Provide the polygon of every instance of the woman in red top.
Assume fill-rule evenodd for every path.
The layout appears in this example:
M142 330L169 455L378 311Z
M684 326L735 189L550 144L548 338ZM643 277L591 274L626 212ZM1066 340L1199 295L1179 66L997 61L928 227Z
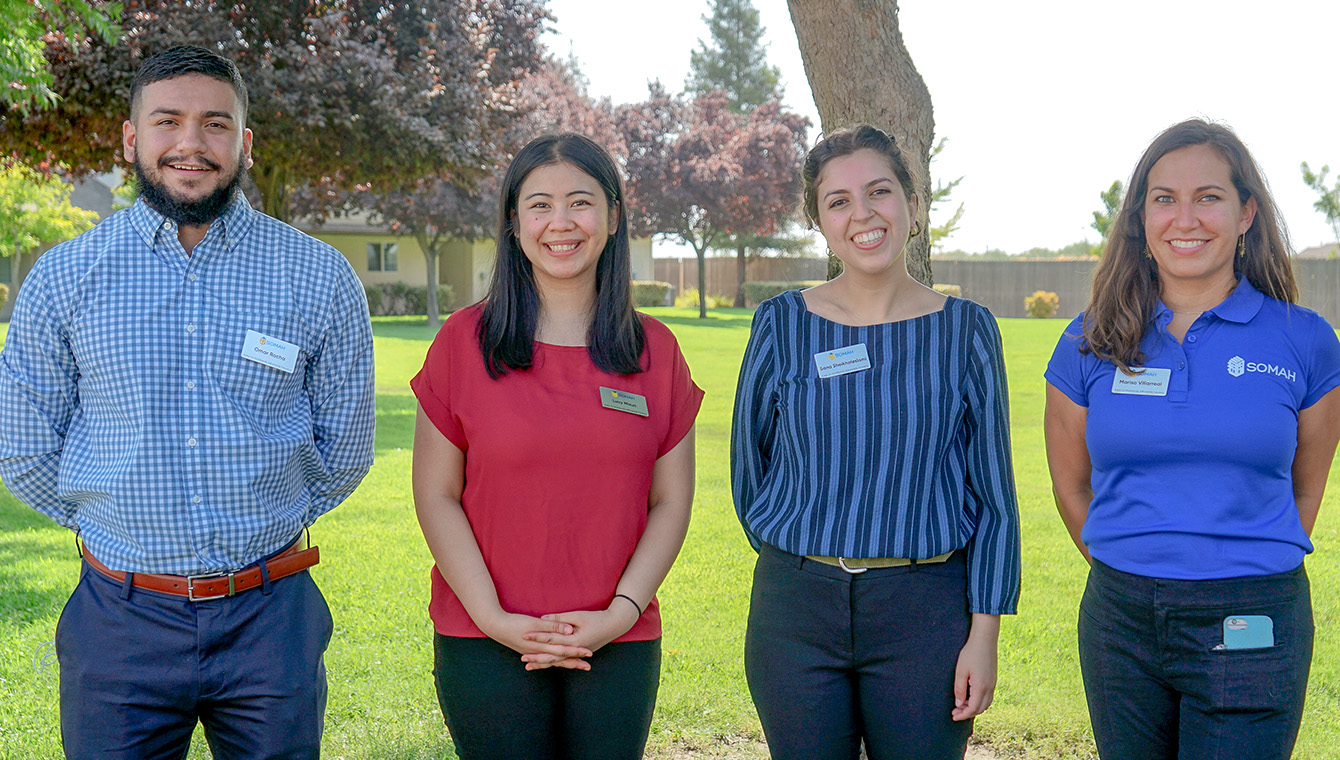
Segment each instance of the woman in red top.
M654 594L674 561L687 531L694 480L693 422L702 398L667 327L632 310L628 235L622 184L607 152L587 138L571 134L540 137L519 151L502 180L496 266L487 300L450 316L411 384L420 404L415 431L413 482L418 518L435 561L430 609L436 632L436 684L445 720L461 758L641 758L659 681L661 619Z

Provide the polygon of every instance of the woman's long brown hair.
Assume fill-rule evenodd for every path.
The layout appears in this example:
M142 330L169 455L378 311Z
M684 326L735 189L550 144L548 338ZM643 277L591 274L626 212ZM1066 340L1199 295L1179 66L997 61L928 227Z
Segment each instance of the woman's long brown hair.
M1235 272L1244 276L1262 293L1289 303L1297 303L1298 293L1291 265L1288 236L1267 185L1254 159L1236 134L1228 127L1194 118L1172 126L1157 136L1146 150L1134 170L1120 211L1115 219L1093 279L1092 294L1085 315L1081 351L1111 361L1127 373L1145 360L1139 345L1151 325L1160 295L1160 283L1156 262L1144 254L1147 245L1143 212L1150 170L1165 154L1188 146L1207 145L1227 163L1240 204L1254 198L1258 208L1252 225L1245 234L1245 255L1235 258Z

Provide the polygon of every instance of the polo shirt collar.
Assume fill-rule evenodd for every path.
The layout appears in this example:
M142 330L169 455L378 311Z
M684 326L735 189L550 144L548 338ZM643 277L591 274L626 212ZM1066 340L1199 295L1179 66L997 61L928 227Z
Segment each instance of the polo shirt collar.
M1228 321L1243 324L1250 322L1261 309L1265 296L1251 284L1248 278L1240 275L1237 286L1221 303L1203 313L1209 314ZM1159 299L1154 317L1156 324L1166 327L1172 320L1173 312Z
M1263 294L1252 285L1247 277L1240 275L1238 285L1222 303L1206 311L1222 319L1242 324L1249 322L1260 310L1265 298Z

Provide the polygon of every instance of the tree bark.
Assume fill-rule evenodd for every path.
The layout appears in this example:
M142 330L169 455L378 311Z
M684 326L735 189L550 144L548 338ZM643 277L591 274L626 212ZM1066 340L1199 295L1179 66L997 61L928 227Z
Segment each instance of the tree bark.
M435 237L431 242L424 231L416 231L415 237L425 258L427 286L426 296L427 312L427 326L434 329L439 326L440 316L438 298L438 286L437 266L439 249L441 242L440 236Z
M252 179L260 193L264 213L286 223L290 221L290 190L287 170L272 166L262 169L254 166L252 170Z
M744 308L746 304L744 288L747 277L747 260L748 250L746 246L742 244L737 244L737 290L735 297L734 306L737 308Z
M709 240L704 240L702 247L695 250L697 261L698 270L699 312L699 317L704 320L707 316L706 311L706 302L707 298L706 287L706 275L705 254L709 244Z
M916 221L923 233L909 240L906 251L907 268L914 278L928 285L933 282L929 261L928 211L931 194L929 163L934 140L934 123L930 93L904 45L899 28L897 0L787 0L806 73L825 132L864 123L880 127L894 136L904 153L914 177L918 196Z

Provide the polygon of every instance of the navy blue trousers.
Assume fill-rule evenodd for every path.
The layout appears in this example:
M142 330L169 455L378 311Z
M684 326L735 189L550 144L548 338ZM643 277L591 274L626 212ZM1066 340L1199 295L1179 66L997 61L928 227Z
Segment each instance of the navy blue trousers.
M963 758L973 721L953 722L955 668L970 629L964 552L956 552L946 563L872 570L856 575L763 545L755 570L745 647L746 677L773 758L777 760L855 760L863 741L871 760L940 760Z
M108 578L84 564L79 583L61 614L55 638L60 667L61 731L67 759L179 760L186 756L196 723L201 722L215 760L302 760L318 758L326 699L326 678L323 656L333 629L327 603L306 570L273 582L265 589L248 590L233 597L200 602L130 587Z
M1313 623L1308 579L1304 567L1277 575L1205 581L1164 580L1124 573L1094 560L1078 616L1079 653L1088 706L1100 757L1105 760L1286 760L1291 755L1302 713L1312 651ZM1273 618L1275 646L1256 649L1224 649L1225 617L1262 614Z
M435 634L435 674L440 706L460 760L640 760L643 756L658 691L661 656L660 639L606 644L589 659L590 671L555 668L526 671L518 653L488 638L448 637Z

